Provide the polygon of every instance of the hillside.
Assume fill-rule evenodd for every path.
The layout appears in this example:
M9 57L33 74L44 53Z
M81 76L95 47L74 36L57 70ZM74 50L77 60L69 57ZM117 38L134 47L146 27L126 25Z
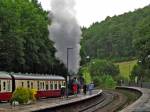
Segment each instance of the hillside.
M134 41L135 41L139 38L141 38L146 37L148 33L146 32L150 32L149 27L150 21L150 6L144 7L146 8L136 10L133 12L124 13L124 14L117 16L112 17L108 17L103 21L99 23L100 22L97 22L92 25L88 28L82 28L83 34L83 38L81 42L81 49L82 63L86 62L85 61L85 57L88 56L93 57L91 58L109 59L117 61L124 60L129 60L135 57L136 52L134 46Z
M126 79L129 79L129 75L131 75L131 72L135 64L136 65L137 64L137 60L131 60L133 61L128 61L116 63L116 65L119 65L120 73L120 75Z

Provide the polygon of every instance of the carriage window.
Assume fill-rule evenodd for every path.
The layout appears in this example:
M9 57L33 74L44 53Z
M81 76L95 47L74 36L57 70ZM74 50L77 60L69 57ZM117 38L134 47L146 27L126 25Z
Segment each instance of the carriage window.
M7 88L9 92L10 90L10 80L8 80L7 83Z
M51 83L51 90L53 90L53 83Z
M50 89L53 90L53 82L50 82Z
M42 82L40 82L40 91L42 88Z
M43 90L44 88L44 81L43 83Z
M0 81L0 92L1 90L1 79Z
M55 82L55 89L57 89L57 82Z
M61 89L61 83L59 83L59 89Z
M28 80L27 83L27 87L30 88L30 84Z
M48 83L50 82L46 81L45 84L46 90L50 89L48 87Z
M48 84L46 84L46 90L48 90Z
M22 82L22 88L24 86L24 82Z
M31 82L31 89L33 89L33 82Z
M65 82L63 82L63 86L65 86Z
M6 90L6 82L3 82L3 90Z

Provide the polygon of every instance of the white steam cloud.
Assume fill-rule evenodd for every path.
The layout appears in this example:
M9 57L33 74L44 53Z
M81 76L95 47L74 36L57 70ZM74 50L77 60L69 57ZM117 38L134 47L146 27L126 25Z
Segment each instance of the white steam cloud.
M79 68L80 58L80 45L81 33L80 26L79 26L75 17L75 12L74 8L75 4L74 0L52 0L51 3L52 10L52 14L49 14L50 18L52 19L52 23L49 27L50 37L49 37L53 42L54 40L55 45L54 45L57 50L56 54L55 54L57 58L63 62L66 66L67 68L67 48L68 50L68 66L69 72L72 72L77 73Z

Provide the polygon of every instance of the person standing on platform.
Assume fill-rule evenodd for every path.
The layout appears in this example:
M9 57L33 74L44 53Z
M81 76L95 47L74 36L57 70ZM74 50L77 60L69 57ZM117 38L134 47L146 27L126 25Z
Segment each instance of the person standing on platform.
M73 92L76 97L77 95L77 84L73 84Z
M76 97L77 96L78 88L78 83L76 77L75 77L73 81L73 93Z
M83 86L83 91L84 95L86 95L87 87L85 83Z
M89 95L92 95L92 90L94 89L94 85L93 82L89 84Z
M65 94L65 86L61 86L61 98L64 98Z

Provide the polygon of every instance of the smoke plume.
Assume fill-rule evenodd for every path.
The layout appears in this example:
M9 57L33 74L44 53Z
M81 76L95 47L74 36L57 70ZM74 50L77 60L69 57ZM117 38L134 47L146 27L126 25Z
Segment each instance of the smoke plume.
M67 68L67 48L68 50L68 68L69 72L72 72L77 73L79 68L80 56L80 45L81 33L80 26L79 26L75 17L75 12L74 8L75 4L74 0L52 0L51 2L52 14L49 15L52 20L52 24L49 27L50 36L49 37L53 42L54 40L55 45L54 45L57 50L56 54L55 54L58 59L62 61L65 65Z

